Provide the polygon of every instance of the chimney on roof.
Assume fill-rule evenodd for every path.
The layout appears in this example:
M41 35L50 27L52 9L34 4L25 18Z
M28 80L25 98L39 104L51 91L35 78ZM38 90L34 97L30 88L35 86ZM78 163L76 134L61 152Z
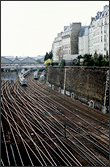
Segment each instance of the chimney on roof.
M94 19L95 21L95 17L91 17L91 23Z
M104 8L104 10L108 10L109 9L109 5L105 5Z

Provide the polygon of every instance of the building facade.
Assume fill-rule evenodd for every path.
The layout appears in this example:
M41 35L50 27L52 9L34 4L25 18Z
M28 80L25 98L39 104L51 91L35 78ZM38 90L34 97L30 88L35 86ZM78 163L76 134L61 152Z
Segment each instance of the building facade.
M78 44L79 55L82 55L83 57L83 55L88 53L88 30L89 32L88 27L90 26L82 26L80 32L79 30Z
M88 39L89 39L88 41L89 47L88 51L90 55L91 54L93 55L96 51L99 55L100 54L106 55L109 54L109 5L105 5L107 6L104 6L104 10L101 12L97 12L97 15L96 16L91 18L91 22L89 28Z
M53 57L53 61L60 61L63 59L67 60L66 59L70 60L72 59L72 55L80 55L89 54L94 55L95 51L96 52L98 53L96 54L109 55L109 5L105 5L103 11L101 12L98 11L96 16L95 17L91 17L91 21L89 26L82 26L81 28L81 23L73 23L69 25L71 26L64 26L64 32L58 33L56 38L54 40L52 46Z
M74 23L70 24L70 26L64 26L64 32L58 33L56 38L54 40L52 46L53 57L53 61L60 61L65 57L68 55L68 56L71 55L78 54L78 34L81 28L81 23Z

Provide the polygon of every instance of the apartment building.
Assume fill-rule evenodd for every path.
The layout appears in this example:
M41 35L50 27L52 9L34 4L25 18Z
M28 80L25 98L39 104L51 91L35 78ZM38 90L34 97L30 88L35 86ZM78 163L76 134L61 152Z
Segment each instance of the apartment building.
M109 54L109 5L105 5L107 6L104 6L104 8L102 12L100 12L98 11L96 16L91 18L91 22L89 27L88 40L89 49L88 47L88 53L93 55L95 52L95 50L98 54L102 54L104 55Z
M94 55L95 52L99 53L97 54L109 55L109 5L105 5L103 11L101 12L98 11L96 16L95 17L91 17L91 21L89 26L82 26L81 28L81 23L73 23L69 25L71 26L64 26L64 32L58 33L56 38L54 40L52 45L53 57L53 61L59 61L62 59L66 59L70 60L72 59L72 55L79 55L90 54Z
M78 54L78 35L81 28L81 23L73 23L71 24L69 25L71 26L64 26L64 32L62 32L58 33L56 38L54 40L52 46L53 57L53 61L60 61L66 57L70 55Z

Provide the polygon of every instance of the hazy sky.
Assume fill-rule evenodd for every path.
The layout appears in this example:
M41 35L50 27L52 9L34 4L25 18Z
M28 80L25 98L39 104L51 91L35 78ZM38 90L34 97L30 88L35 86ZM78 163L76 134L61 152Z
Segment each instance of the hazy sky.
M103 10L103 6L108 5L109 5L109 1L1 1L1 55L4 56L30 56L45 55L45 53L50 51L52 46L52 43L57 35L57 33L59 33L64 30L64 26L68 26L73 22L81 22L82 26L85 25L89 25L92 17L96 16L97 12Z

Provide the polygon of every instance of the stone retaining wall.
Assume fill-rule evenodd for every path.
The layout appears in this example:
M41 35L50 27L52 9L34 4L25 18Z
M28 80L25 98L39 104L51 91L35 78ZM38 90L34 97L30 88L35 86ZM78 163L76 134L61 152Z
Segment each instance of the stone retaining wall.
M60 86L62 90L63 89L64 89L64 93L68 96L72 97L72 98L83 102L84 103L89 105L89 101L90 103L91 99L94 103L94 108L96 108L103 111L104 104L105 88L106 79L107 71L110 68L97 68L89 67L77 66L74 66L70 67L47 67L47 70L46 79L50 84L54 85L54 86L56 90L59 89ZM66 75L66 80L65 78ZM73 94L72 96L70 95Z

